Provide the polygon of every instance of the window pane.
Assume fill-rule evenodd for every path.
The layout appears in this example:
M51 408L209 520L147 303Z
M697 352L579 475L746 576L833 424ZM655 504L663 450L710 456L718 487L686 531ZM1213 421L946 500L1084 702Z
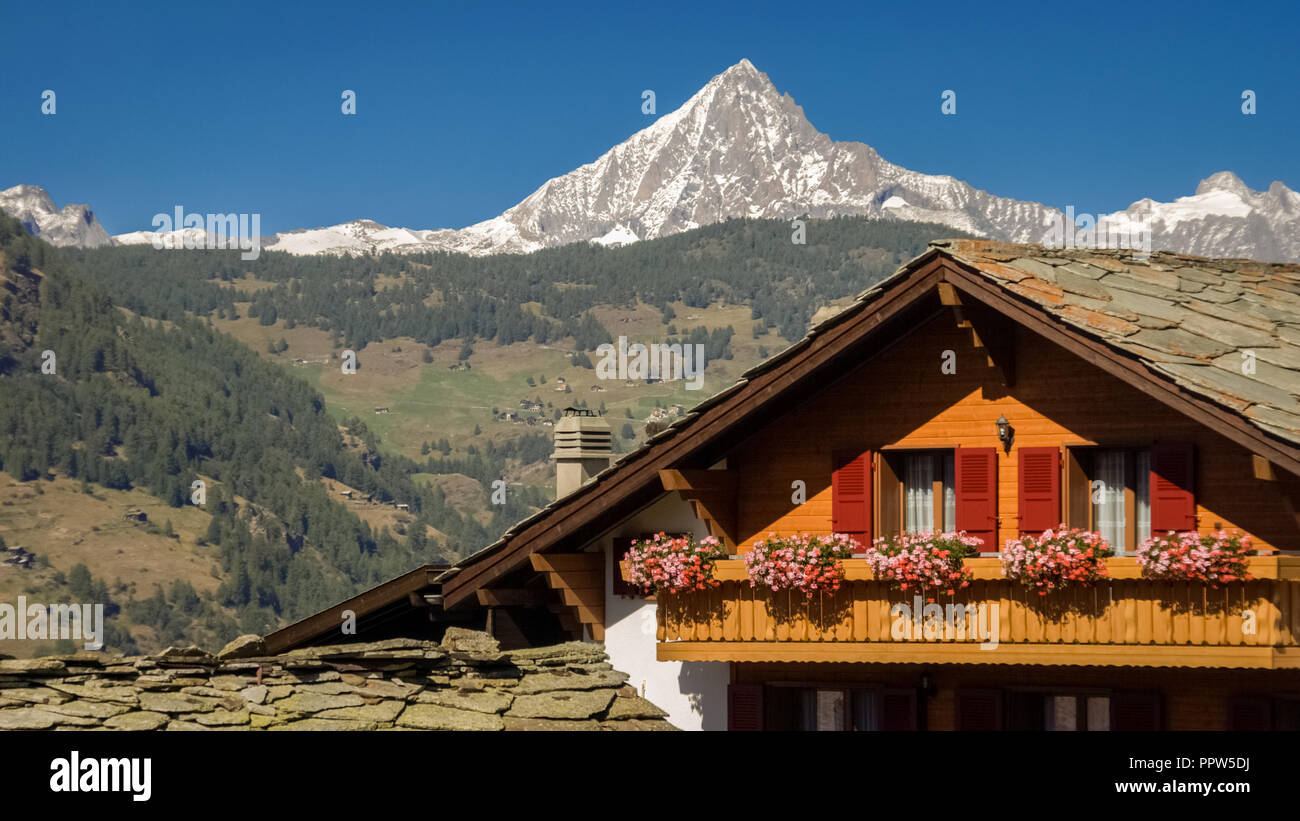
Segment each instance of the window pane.
M1106 731L1110 729L1109 725L1110 709L1109 698L1105 696L1087 697L1087 731Z
M1063 696L1058 695L1045 699L1045 705L1047 710L1046 721L1046 729L1050 731L1072 731L1077 729L1077 697L1073 695Z
M845 729L845 692L840 690L817 690L816 695L817 720L816 729L820 731L839 731Z
M1136 508L1136 538L1139 544L1151 536L1150 497L1150 457L1148 451L1140 451L1135 454L1135 465L1136 479L1135 486Z
M796 729L800 731L813 731L817 729L817 690L809 688L799 689L799 714Z
M934 469L933 455L927 454L908 454L905 463L904 490L905 494L905 528L908 533L928 532L934 529L933 489Z
M955 461L953 452L947 452L942 455L943 466L944 520L942 525L944 532L951 532L955 530L956 507L955 482Z
M875 692L858 690L853 693L853 715L854 719L852 729L856 731L874 731L879 730L879 694Z
M1116 550L1124 550L1126 524L1124 499L1125 477L1125 454L1121 451L1098 451L1094 454L1093 481L1091 489L1093 504L1093 519L1096 529Z

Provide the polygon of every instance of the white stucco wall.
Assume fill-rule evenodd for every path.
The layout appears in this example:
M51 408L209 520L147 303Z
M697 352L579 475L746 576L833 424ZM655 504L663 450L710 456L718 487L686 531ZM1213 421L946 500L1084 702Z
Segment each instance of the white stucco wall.
M730 678L729 664L725 662L695 662L657 661L656 656L657 606L654 601L615 595L613 591L614 574L620 572L612 557L613 542L616 537L638 537L643 534L661 531L681 533L690 532L701 538L709 535L704 523L694 517L690 505L671 492L604 533L588 545L588 549L600 549L606 554L606 617L605 648L615 669L627 673L631 684L649 700L669 713L668 720L682 730L726 730L727 688Z

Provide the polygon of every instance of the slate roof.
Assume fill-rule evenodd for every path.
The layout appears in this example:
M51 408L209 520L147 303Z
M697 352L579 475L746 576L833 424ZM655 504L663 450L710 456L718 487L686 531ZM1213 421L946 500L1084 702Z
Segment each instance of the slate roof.
M1032 302L1064 322L1132 356L1189 391L1235 412L1263 431L1293 443L1300 443L1300 265L1263 263L1237 259L1215 259L1160 252L1141 260L1127 250L1058 249L978 240L944 240L931 244L1009 291Z

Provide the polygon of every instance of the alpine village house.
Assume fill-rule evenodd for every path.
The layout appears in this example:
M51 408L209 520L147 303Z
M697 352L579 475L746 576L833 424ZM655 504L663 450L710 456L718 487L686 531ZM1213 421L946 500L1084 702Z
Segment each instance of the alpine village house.
M436 635L450 623L486 628L507 648L579 638L603 643L614 667L682 729L784 730L1035 729L1297 729L1300 717L1300 266L1247 261L953 240L939 242L783 352L766 361L613 464L607 423L574 411L555 426L558 500L455 566L426 566L266 637L270 651L338 641L341 611L356 613L359 638ZM989 634L896 628L894 612L923 602L874 574L866 558L846 558L840 589L812 596L751 586L742 554L768 535L849 533L861 547L882 536L954 529L982 539L981 554L964 559L974 581L946 601L973 606ZM1095 583L1040 594L1003 574L998 551L1009 541L1063 525L1100 533L1116 551ZM628 586L623 556L632 540L659 532L717 538L729 556L715 565L716 588L653 597ZM1193 530L1249 535L1248 579L1220 583L1146 578L1134 552L1149 535Z

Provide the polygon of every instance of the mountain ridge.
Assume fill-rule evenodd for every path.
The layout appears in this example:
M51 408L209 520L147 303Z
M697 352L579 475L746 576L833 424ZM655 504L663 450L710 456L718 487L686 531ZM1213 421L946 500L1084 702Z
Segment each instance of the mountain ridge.
M1065 219L1061 211L1041 203L996 196L949 175L922 174L891 163L865 142L836 142L813 126L800 106L746 58L706 82L689 100L586 164L549 180L499 216L458 229L417 229L385 226L369 219L279 233L264 240L264 248L297 255L450 252L479 256L500 253L526 253L576 242L615 245L670 235L734 217L774 218L858 216L940 223L964 232L1012 242L1042 242L1052 225ZM1251 190L1231 171L1220 171L1200 182L1193 194L1163 203L1144 197L1121 211L1095 217L1099 224L1127 231L1149 224L1153 249L1215 257L1245 257L1268 261L1300 261L1300 195L1277 180L1265 192ZM152 242L152 231L138 231L108 239L95 234L92 214L85 235L68 229L69 218L30 203L49 196L36 186L19 186L0 195L0 207L11 211L3 197L28 188L27 212L38 231L55 244L135 244Z

